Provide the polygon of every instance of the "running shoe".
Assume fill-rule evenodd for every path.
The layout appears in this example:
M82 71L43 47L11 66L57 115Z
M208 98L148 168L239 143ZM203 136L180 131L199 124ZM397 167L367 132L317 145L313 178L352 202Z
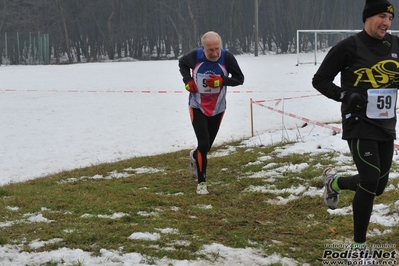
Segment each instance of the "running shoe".
M197 167L196 159L193 156L193 155L195 151L196 150L191 150L190 153L190 172L193 178L198 178Z
M325 185L325 188L323 196L324 202L330 209L336 209L338 205L339 199L339 192L334 191L331 186L331 185L334 180L336 176L336 173L334 169L329 167L324 170L322 175L322 179Z
M207 184L206 182L202 182L198 184L197 187L197 191L196 189L197 194L202 195L210 194L209 193L207 189Z

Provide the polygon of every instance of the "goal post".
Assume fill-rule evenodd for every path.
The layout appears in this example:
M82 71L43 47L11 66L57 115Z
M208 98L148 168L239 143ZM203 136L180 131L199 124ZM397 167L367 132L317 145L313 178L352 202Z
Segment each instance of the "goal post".
M344 30L297 30L296 44L297 44L296 50L297 52L297 62L296 66L303 64L318 64L318 52L325 51L330 48L343 39L348 37L363 30L348 30L342 29ZM399 35L399 30L388 30L388 34L389 33L393 35Z
M314 63L316 66L317 62L317 55L318 51L326 49L332 46L341 40L347 37L356 33L360 32L362 30L297 30L297 64L295 65ZM300 55L308 55L305 60L300 60ZM312 51L313 53L312 59L309 58Z

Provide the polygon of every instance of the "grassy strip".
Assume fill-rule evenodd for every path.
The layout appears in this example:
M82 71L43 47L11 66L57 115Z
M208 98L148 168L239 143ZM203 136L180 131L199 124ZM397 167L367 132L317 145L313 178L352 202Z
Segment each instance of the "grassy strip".
M336 165L339 169L354 169L349 155L336 152L323 152L315 154L292 154L283 156L278 151L284 148L284 144L254 148L240 147L239 143L235 142L214 148L213 154L228 149L233 151L225 156L213 156L208 163L208 178L210 195L200 196L195 193L196 181L188 175L188 150L154 156L137 158L68 171L22 183L11 184L0 188L0 225L0 244L23 244L25 252L48 251L66 247L73 249L77 248L99 254L101 248L119 251L123 246L123 253L136 252L147 255L148 260L144 263L150 263L165 256L177 260L202 258L212 260L209 256L196 254L204 245L218 243L234 248L254 247L263 249L265 254L277 253L311 265L318 265L326 243L349 243L352 235L352 215L330 215L319 196L307 196L302 193L294 193L290 190L303 186L306 190L313 186L320 190L323 186L319 175L326 166ZM371 222L369 230L392 230L388 233L369 238L371 243L381 244L386 243L399 245L399 227L388 228ZM376 199L376 204L384 203L390 206L399 199L398 188ZM151 242L128 238L135 232L147 232L161 235L159 239ZM354 194L350 192L343 192L340 206L349 206ZM37 249L28 244L38 239L42 241L56 240ZM46 217L47 222L29 222L29 218L36 217ZM336 157L348 157L347 165L336 162ZM398 187L398 179L393 179L388 183ZM282 200L288 200L286 204L277 204ZM144 167L144 173L138 171ZM214 254L214 260L220 255ZM288 201L293 196L298 197Z

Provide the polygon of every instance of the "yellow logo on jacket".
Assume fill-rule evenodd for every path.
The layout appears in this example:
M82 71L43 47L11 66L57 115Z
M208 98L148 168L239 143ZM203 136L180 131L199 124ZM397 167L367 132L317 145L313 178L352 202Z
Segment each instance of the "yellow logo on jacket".
M371 84L372 88L383 88L389 86L397 81L399 77L399 62L394 60L388 59L390 60L384 60L379 62L370 68L361 68L353 72L358 76L356 81L353 87L357 87L359 83L367 83Z

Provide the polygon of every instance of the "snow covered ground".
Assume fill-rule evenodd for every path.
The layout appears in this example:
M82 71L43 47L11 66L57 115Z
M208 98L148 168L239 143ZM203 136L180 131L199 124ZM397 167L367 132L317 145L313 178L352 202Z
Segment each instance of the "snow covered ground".
M187 105L187 95L178 70L177 60L161 61L106 63L95 63L55 66L0 66L0 140L0 186L14 182L21 182L60 171L139 156L151 155L192 148L196 145L195 136L190 123ZM339 104L320 95L311 85L312 78L318 67L312 64L296 66L296 55L240 55L237 59L245 76L244 86L230 88L227 97L227 111L215 144L244 139L243 145L266 145L289 139L301 141L283 152L316 152L327 149L347 151L346 143L340 139L340 133L334 137L329 126L315 126L315 122L335 122L334 126L340 127ZM82 251L65 248L47 253L19 253L19 246L0 246L0 265L11 265L40 264L52 259L56 261L61 258L67 263L83 261L85 265L140 265L141 254L128 254L120 255L118 251L102 250L102 256L96 257ZM215 243L203 248L203 253L219 252L227 259L215 265L265 265L279 262L285 265L296 265L297 261L276 254L266 258L255 249L233 249ZM376 207L371 221L389 226L398 226L399 220L397 212L386 213L388 206L382 205ZM159 265L207 265L206 261L170 261L166 259L159 261ZM263 101L253 105L255 137L251 137L250 100ZM328 212L332 215L350 215L350 206ZM33 222L45 222L43 216L38 215L26 218ZM322 191L307 191L319 197ZM307 118L308 126L299 130ZM144 233L136 237L152 237ZM30 244L38 246L46 244L39 242ZM396 154L393 160L399 160ZM394 205L399 209L399 202ZM1 228L7 223L0 223Z

